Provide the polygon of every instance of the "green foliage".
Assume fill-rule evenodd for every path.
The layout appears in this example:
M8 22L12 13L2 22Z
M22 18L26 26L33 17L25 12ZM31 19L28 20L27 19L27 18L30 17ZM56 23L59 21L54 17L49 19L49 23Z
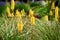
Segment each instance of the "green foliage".
M31 4L30 2L30 7L42 6L41 5L41 3L39 2L32 2Z
M6 14L6 4L5 4L1 6L0 7L0 16L2 16L2 12L4 14Z
M59 16L60 14L60 7L58 10Z
M23 8L25 11L26 12L28 12L30 8L31 7L27 4L15 4L15 10L14 8L15 12L17 8L20 12Z
M49 8L45 6L42 6L34 9L35 13L36 13L41 17L42 17L48 14L49 12Z

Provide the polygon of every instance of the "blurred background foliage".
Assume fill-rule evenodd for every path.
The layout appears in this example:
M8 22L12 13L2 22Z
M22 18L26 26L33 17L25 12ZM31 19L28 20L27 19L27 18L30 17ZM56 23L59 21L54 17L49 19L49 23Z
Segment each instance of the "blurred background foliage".
M48 10L46 9L49 9L45 6L41 5L41 3L37 2L32 3L32 2L29 4L24 4L26 3L20 4L15 4L15 9L14 10L15 12L17 8L20 12L23 8L27 14L29 11L29 9L33 9L36 14L36 11L39 16L41 12L42 13L44 14L43 15L47 13ZM0 9L0 15L2 15L2 12L5 16L6 12L6 8L7 6L11 7L9 3L5 3L4 5L0 7L1 11ZM41 15L42 15L42 14L41 14Z
M1 17L3 12L4 15L6 12L6 4L2 5L0 5L0 15Z
M50 11L52 2L53 2L54 1L55 2L57 0L50 0L53 1L50 3L51 2L47 3L47 1L45 6L44 6L39 2L30 2L30 0L28 0L29 2L29 4L25 3L21 3L19 4L15 3L15 7L14 12L15 12L17 8L20 12L23 8L27 14L29 11L29 9L33 9L34 13L41 17L45 15L49 15L49 11ZM6 6L12 7L10 6L10 2L9 1L7 6L7 3L5 3L2 7L0 4L0 10L1 8L0 13L1 16L3 12L4 16L6 13ZM6 0L6 1L7 1L8 0ZM45 0L45 1L46 1L47 0ZM59 2L60 4L60 1ZM60 11L59 10L59 12L60 12Z
M14 10L15 12L17 8L20 12L23 8L25 11L26 12L28 12L30 8L31 7L27 4L15 4L15 9Z

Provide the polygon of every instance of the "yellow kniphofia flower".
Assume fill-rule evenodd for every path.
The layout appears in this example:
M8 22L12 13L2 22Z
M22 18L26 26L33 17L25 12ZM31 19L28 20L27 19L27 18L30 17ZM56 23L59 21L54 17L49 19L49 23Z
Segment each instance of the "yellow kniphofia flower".
M56 7L55 10L55 20L58 21L58 7Z
M10 8L8 6L6 11L8 11L6 12L10 14Z
M48 22L48 15L45 16L45 21Z
M53 13L51 9L50 11L50 15L53 15Z
M14 17L14 14L12 12L11 17Z
M19 18L21 18L21 15L19 11L17 9L16 12L16 16Z
M29 17L33 16L34 14L34 13L31 8L29 11Z
M14 4L15 6L14 0L11 0L11 6L12 12L14 9Z
M18 28L18 32L21 32L23 29L23 25L22 21L17 24Z
M59 17L58 16L58 7L56 7L55 10L55 16Z
M6 12L7 10L8 17L11 17L10 10L10 8L8 6L7 8Z
M32 25L36 24L35 23L35 17L33 15L30 19Z
M21 9L21 15L24 16L25 14L24 8L22 11Z
M53 1L52 4L51 9L55 9L55 5Z

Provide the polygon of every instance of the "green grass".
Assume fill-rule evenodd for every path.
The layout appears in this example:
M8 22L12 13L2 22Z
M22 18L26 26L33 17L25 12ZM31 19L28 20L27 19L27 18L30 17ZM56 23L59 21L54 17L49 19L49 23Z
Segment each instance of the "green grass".
M18 32L17 29L17 23L18 23L20 19L16 18L17 17L13 18L3 18L5 17L2 18L1 16L0 21L0 40L60 40L60 26L57 21L56 23L55 21L53 22L50 21L47 23L43 20L36 19L35 21L35 25L31 25L31 24L28 17L23 18L25 17L23 17L22 19L24 26L23 30L21 31L23 32Z

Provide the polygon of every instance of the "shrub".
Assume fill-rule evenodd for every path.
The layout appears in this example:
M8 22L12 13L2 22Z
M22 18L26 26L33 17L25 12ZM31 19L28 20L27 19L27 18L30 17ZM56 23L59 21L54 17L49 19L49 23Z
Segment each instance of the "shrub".
M30 2L30 7L32 7L41 6L40 2L32 2L31 4Z
M35 8L34 11L38 16L42 17L48 14L49 12L49 8L48 8L45 6L37 8Z
M6 3L2 2L5 4L1 4L0 7L0 16L2 16L2 12L4 14L6 14L6 7L7 7Z
M30 8L30 6L26 4L19 4L17 5L16 3L15 7L14 12L17 8L20 12L23 8L25 11L26 12L28 12Z

